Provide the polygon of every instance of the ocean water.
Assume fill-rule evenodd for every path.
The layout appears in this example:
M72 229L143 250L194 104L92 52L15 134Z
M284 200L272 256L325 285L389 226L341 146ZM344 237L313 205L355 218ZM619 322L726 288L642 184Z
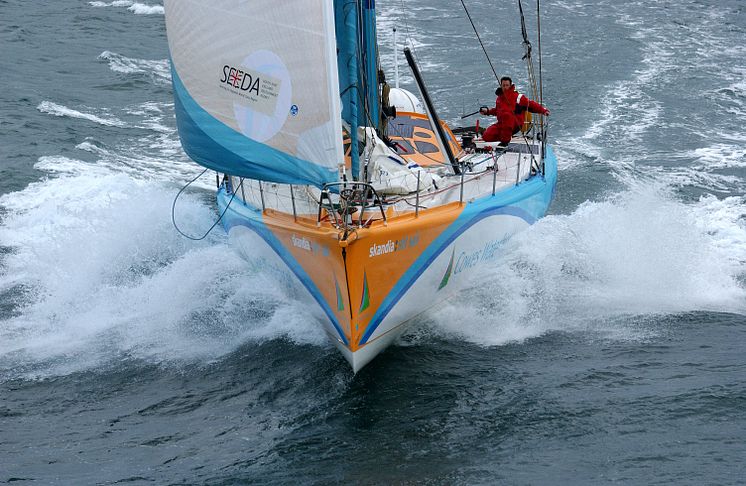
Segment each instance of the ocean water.
M557 194L549 215L511 241L501 259L467 290L420 319L409 333L355 376L290 290L259 262L240 259L221 230L198 243L180 237L171 224L171 204L178 190L201 170L182 153L175 127L162 4L156 1L0 1L0 484L527 484L744 484L746 476L746 6L741 0L619 1L546 0L542 2L543 101L552 111L549 136L561 162ZM382 63L393 80L393 26L414 51L443 118L456 125L461 115L493 101L494 79L459 2L442 0L378 0ZM517 4L469 0L468 6L498 74L509 74L526 91ZM184 231L201 235L216 219L212 176L205 176L179 200L175 216ZM529 31L536 33L534 4L526 6ZM415 90L401 55L402 86Z

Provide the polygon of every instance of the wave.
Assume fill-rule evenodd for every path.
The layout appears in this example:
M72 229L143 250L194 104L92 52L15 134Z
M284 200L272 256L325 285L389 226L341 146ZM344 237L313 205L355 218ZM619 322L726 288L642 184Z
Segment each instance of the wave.
M579 169L594 164L604 164L612 174L622 179L632 176L664 181L670 186L691 192L716 192L734 195L744 192L746 182L738 169L746 168L746 155L742 145L746 139L740 127L746 115L743 86L742 49L732 47L730 32L720 27L733 12L713 9L688 9L673 17L669 11L664 17L672 20L653 23L645 21L637 4L632 5L610 2L609 6L615 13L615 22L625 28L626 38L637 43L641 58L636 69L618 75L622 78L610 82L603 88L599 109L573 134L559 138L556 142L563 168ZM686 105L693 95L704 101L700 109L710 111L713 115L704 119L694 116ZM708 73L707 81L699 82L704 72ZM652 6L659 9L668 7Z
M157 14L164 15L164 7L157 5L149 5L137 3L132 4L128 9L136 14L141 15L148 15Z
M111 6L116 7L127 7L132 6L133 2L129 0L116 0L108 3L100 1L95 1L89 2L89 5L96 7L107 7Z
M86 119L105 126L121 127L127 131L122 133L116 145L109 146L98 140L96 136L87 136L83 142L76 145L76 149L92 154L97 158L95 165L96 169L90 169L95 164L87 164L78 160L52 156L41 157L35 167L40 170L50 173L73 173L78 174L86 171L103 169L118 173L127 174L134 179L149 179L161 181L176 181L183 183L190 180L203 170L190 160L183 152L173 120L173 103L148 102L121 109L120 118L81 112L45 100L37 108L43 112L58 116ZM206 176L194 182L192 187L213 190L216 185L213 178Z
M40 158L35 167L48 175L24 190L0 196L0 366L0 379L50 376L95 368L127 357L154 363L211 362L247 342L277 339L329 347L323 331L292 298L292 294L262 262L239 259L219 228L204 242L190 242L177 235L170 223L171 202L181 183L201 171L182 154L172 121L173 104L151 103L122 108L117 117L95 110L91 114L44 100L37 109L51 115L85 119L100 125L133 128L134 136L108 144L90 135L74 147L92 161L53 155ZM564 171L582 164L603 163L623 188L584 203L567 214L548 216L510 241L502 260L484 271L474 288L457 296L426 318L431 333L488 347L528 339L550 332L569 332L590 339L599 334L612 339L644 339L660 331L658 316L703 311L745 313L746 202L742 196L720 197L708 195L683 203L674 189L691 184L728 193L744 185L742 177L712 171L745 167L740 131L730 135L711 128L701 146L669 152L658 166L641 167L662 153L646 153L644 141L656 123L680 123L685 134L694 127L686 119L668 121L665 103L650 89L673 86L677 67L687 70L719 65L718 75L728 74L726 83L711 88L724 106L742 109L744 86L737 69L723 61L736 53L713 55L721 42L716 33L698 38L694 57L683 61L677 52L691 37L680 38L641 20L638 13L619 15L620 21L636 31L642 58L639 68L605 86L600 108L575 135L557 140ZM178 223L189 234L200 234L214 222L213 179L206 177L178 203ZM106 50L99 56L114 71L132 75L145 74L165 83L169 77L167 61L132 59ZM140 4L130 1L90 2L91 6L132 8ZM389 32L397 11L380 16ZM580 2L559 1L565 10L578 10ZM421 47L430 39L413 33L411 41ZM391 61L390 50L381 56Z
M6 249L0 259L0 293L4 302L4 314L0 315L0 379L28 378L64 374L103 366L124 356L153 363L209 361L232 351L244 342L283 338L306 344L326 345L326 338L320 327L306 318L302 308L259 262L246 262L228 247L224 233L218 228L203 242L192 242L177 235L170 222L171 203L178 189L174 184L137 179L73 159L59 158L51 162L61 171L66 164L67 172L30 185L25 190L0 196L0 206L5 212L0 228L0 239ZM205 201L199 194L181 196L177 213L179 224L187 233L200 234L213 223L216 216L211 196Z
M164 7L161 5L151 5L134 2L130 0L116 0L111 2L93 1L89 2L89 5L96 7L127 7L128 10L139 15L143 15L164 14Z
M746 225L742 222L746 212L746 198L705 196L692 205L677 201L666 187L646 181L600 201L584 203L569 215L546 217L513 239L500 263L484 271L477 287L453 299L443 311L432 316L431 329L445 337L455 337L481 345L492 346L539 336L550 331L589 332L613 339L645 339L658 331L651 317L705 311L746 314Z
M111 148L91 138L77 145L77 149L93 154L96 158L95 165L98 169L124 174L136 180L145 180L158 181L163 183L172 182L183 184L193 179L202 172L203 168L195 164L184 154L178 141L172 137L149 137L147 147L127 150L127 147ZM198 179L190 186L192 190L215 191L215 184L214 173L209 173ZM35 166L38 170L49 172L61 172L57 157L42 157ZM86 170L77 168L73 165L64 166L67 172L80 173Z
M88 120L101 125L107 126L122 127L126 126L125 123L117 118L109 116L100 116L75 110L59 104L49 101L42 101L37 107L38 111L60 117L68 117Z
M108 61L110 69L113 71L126 74L144 74L152 77L153 79L161 84L170 85L171 81L170 65L168 60L149 60L129 58L125 56L109 51L104 51L97 58Z

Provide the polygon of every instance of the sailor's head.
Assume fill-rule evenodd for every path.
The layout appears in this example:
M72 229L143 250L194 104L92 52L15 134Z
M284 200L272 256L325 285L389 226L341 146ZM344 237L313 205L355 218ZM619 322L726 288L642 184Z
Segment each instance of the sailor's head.
M503 76L500 80L500 86L503 91L505 91L509 90L513 83L511 78L507 76Z
M503 91L507 91L510 90L511 86L513 86L511 78L507 76L503 76L500 80L500 86L495 90L495 94L499 96Z

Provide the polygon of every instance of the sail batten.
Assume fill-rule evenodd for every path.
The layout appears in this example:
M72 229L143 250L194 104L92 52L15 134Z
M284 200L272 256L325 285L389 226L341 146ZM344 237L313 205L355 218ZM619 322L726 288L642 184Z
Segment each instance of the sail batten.
M239 176L284 183L321 185L337 179L339 166L343 163L342 139L333 0L285 0L281 2L266 0L165 0L165 5L178 128L183 146L190 157L205 167Z

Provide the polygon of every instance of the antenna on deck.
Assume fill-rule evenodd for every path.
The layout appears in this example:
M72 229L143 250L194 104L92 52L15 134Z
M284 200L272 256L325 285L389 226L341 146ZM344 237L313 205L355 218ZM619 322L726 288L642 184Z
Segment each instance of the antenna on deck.
M395 86L395 88L399 89L399 76L398 53L398 46L397 31L396 27L393 28L394 60Z
M446 157L451 165L455 174L460 174L461 170L459 166L459 162L454 156L449 143L449 139L447 138L433 105L423 81L422 77L409 48L404 49L405 57L413 73L416 82L424 101L427 114L430 121L433 126L433 130L439 143L442 152Z

